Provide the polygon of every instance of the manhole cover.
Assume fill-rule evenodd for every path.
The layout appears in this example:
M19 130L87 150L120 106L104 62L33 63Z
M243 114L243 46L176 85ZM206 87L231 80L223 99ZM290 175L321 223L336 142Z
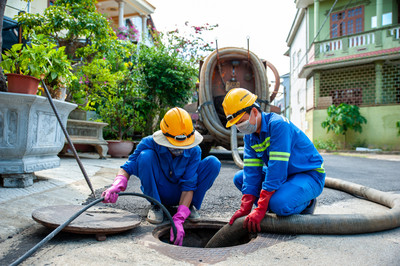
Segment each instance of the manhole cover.
M214 248L204 248L208 241L216 232L226 224L225 222L215 221L202 221L195 223L185 222L184 226L185 230L185 237L183 242L183 246L176 246L169 243L169 239L170 225L168 224L157 227L151 236L147 235L140 240L147 246L154 249L167 256L180 261L184 261L195 264L200 264L202 263L211 264L226 260L229 257L238 253L247 254L262 248L268 247L284 241L292 240L297 236L293 235L282 235L265 233L255 234L250 234L239 240L235 243L230 243L230 247Z
M84 212L61 231L79 234L95 234L98 241L99 240L105 240L105 236L108 234L113 234L118 233L132 229L136 227L140 224L140 216L123 210L112 208L101 206L103 207L92 207ZM39 208L32 213L32 218L37 222L49 228L56 228L65 222L76 213L81 210L84 206L80 205L59 205L57 206L51 206Z

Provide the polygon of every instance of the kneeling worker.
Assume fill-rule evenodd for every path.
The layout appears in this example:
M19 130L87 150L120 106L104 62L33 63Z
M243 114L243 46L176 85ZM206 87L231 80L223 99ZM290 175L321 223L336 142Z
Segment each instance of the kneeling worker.
M240 132L244 133L244 169L236 173L234 177L234 184L243 194L240 208L232 217L229 223L232 224L239 217L246 216L243 226L251 232L261 231L260 224L268 209L279 216L286 216L294 214L313 214L316 204L316 197L320 195L323 189L326 175L323 166L323 159L307 136L291 122L286 118L274 113L268 113L262 112L259 105L256 101L257 96L244 88L237 88L229 91L225 97L223 103L224 112L228 121L226 125L228 127L235 125ZM252 205L257 201L257 207L252 211Z
M172 217L177 229L177 236L175 240L171 229L171 242L177 245L181 245L185 234L183 224L187 218L193 221L197 221L200 217L196 209L199 210L206 192L210 189L219 173L221 165L220 161L214 156L209 156L201 160L201 150L199 145L204 138L194 129L190 114L183 109L176 107L169 110L163 118L160 124L161 129L152 135L142 139L133 153L119 171L111 187L104 191L102 195L105 203L115 203L118 197L117 193L126 189L128 180L131 175L137 176L141 182L141 189L144 194L149 196L168 206L178 206L177 213ZM163 210L157 205L152 205L146 219L151 223L157 224L163 222Z

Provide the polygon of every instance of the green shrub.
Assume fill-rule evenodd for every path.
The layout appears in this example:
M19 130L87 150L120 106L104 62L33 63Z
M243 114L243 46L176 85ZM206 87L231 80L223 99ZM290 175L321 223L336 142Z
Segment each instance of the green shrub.
M332 105L327 109L328 118L320 124L323 128L327 128L327 133L331 130L337 135L343 134L345 138L344 147L346 147L346 134L348 130L353 130L360 133L362 132L362 124L367 122L366 118L365 118L360 114L358 106L342 103L338 106Z
M317 149L320 150L336 151L338 149L338 145L332 140L328 140L324 141L325 140L318 140L318 139L314 141L314 144Z

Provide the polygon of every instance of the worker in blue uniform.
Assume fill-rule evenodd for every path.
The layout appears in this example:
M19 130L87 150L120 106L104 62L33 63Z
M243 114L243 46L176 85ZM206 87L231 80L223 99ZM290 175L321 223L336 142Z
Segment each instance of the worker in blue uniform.
M326 175L323 166L323 159L307 136L288 119L274 113L268 113L262 112L256 100L258 96L243 88L237 88L229 91L222 102L227 121L227 128L235 125L240 132L244 133L244 168L234 175L234 184L243 193L240 209L234 213L229 223L232 224L239 217L246 216L243 226L251 232L260 231L260 223L268 210L279 216L287 216L295 214L312 214L315 209L317 197L322 193ZM253 202L258 206L252 211Z
M201 160L201 150L199 145L204 138L194 129L190 114L183 109L176 107L169 110L163 118L160 124L161 129L150 136L143 138L136 148L119 170L112 186L103 192L104 203L115 203L118 197L117 193L126 189L128 180L131 175L137 176L141 182L141 189L144 194L154 198L164 205L173 206L178 205L177 213L172 217L177 229L177 236L175 240L171 229L171 242L177 245L182 245L184 234L183 224L187 218L194 222L199 220L200 216L197 212L200 208L206 192L210 189L219 173L221 165L220 161L214 156L209 156ZM146 219L151 223L157 224L163 221L163 213L158 205L151 205Z

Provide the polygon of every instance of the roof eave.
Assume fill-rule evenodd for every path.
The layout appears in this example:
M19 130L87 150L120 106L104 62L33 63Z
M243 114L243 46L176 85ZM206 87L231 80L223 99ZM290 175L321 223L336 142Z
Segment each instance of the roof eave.
M306 65L304 66L298 75L299 78L307 78L311 75L313 71L319 70L323 70L337 68L346 67L350 66L366 64L376 62L374 61L391 60L400 59L400 54L390 54L386 55L382 55L363 58L359 58L351 60L334 62L324 63L320 64Z
M299 9L298 9L294 20L290 30L288 36L286 40L287 46L289 46L290 47L298 30L303 19L305 15L305 9L303 8Z

